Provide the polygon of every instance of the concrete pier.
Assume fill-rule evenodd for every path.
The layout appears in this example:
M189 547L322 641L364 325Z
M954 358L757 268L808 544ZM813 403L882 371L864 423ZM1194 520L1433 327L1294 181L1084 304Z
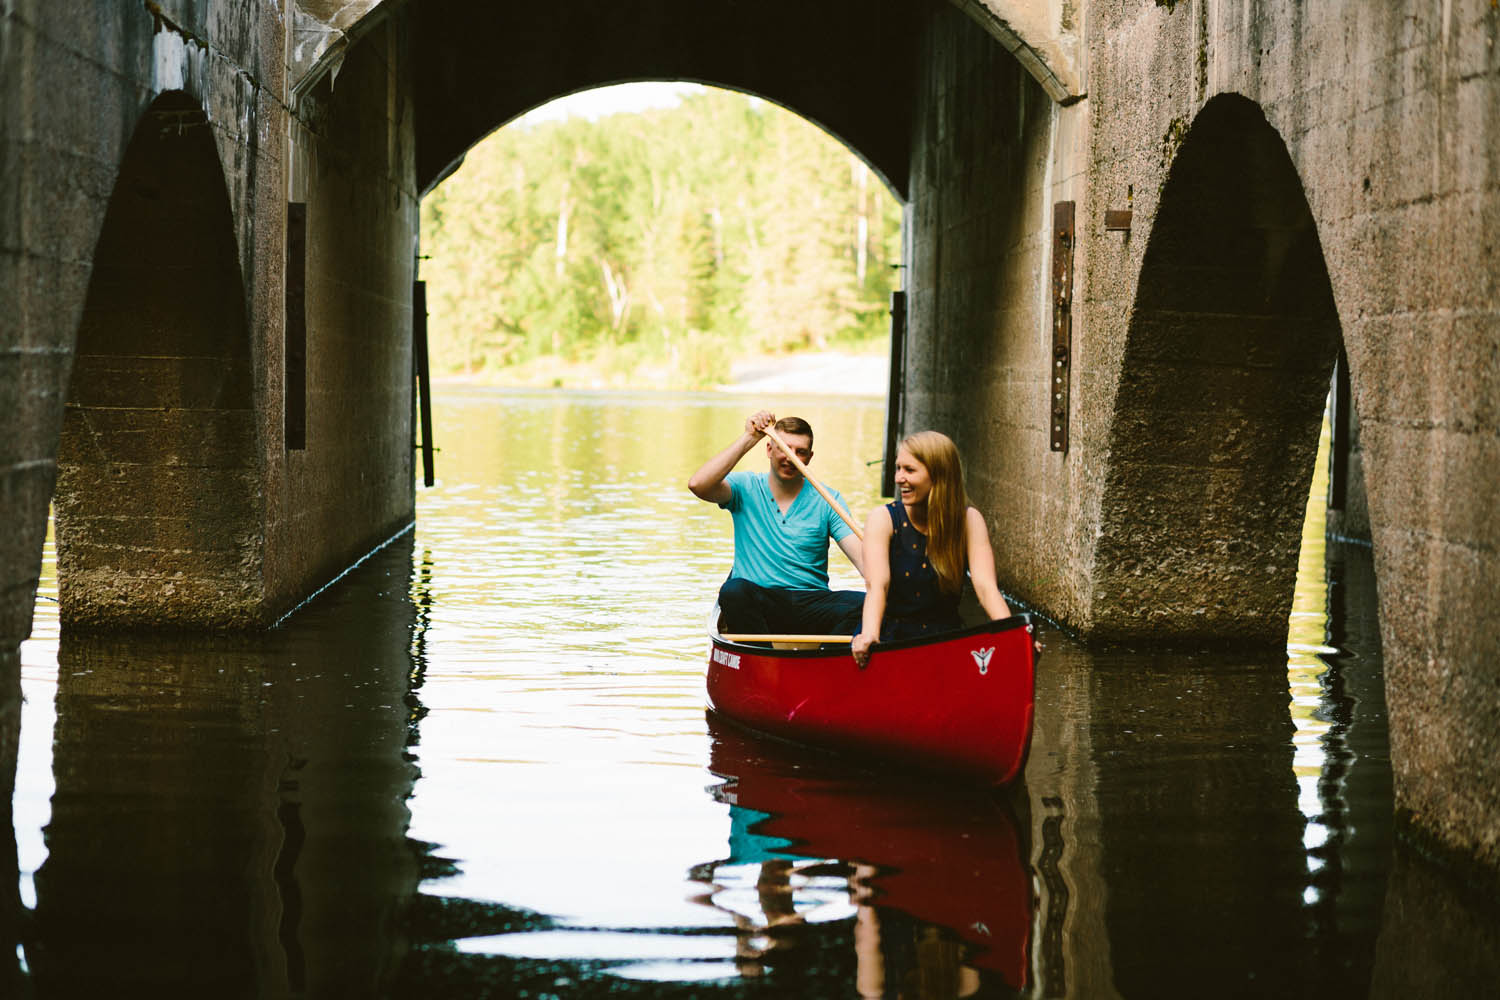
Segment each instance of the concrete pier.
M905 429L945 429L964 449L975 497L992 516L1005 588L1087 639L1274 647L1284 639L1301 514L1334 358L1346 354L1357 437L1352 528L1374 548L1399 815L1434 852L1493 875L1500 866L1500 524L1492 503L1500 478L1500 10L1487 1L1251 5L1227 0L1127 3L1110 0L847 0L704 5L697 0L533 5L470 0L88 3L12 0L0 19L0 379L0 655L27 636L49 503L56 503L63 613L70 626L227 628L267 624L412 520L411 290L418 257L417 200L491 130L553 96L634 78L699 80L757 93L805 115L851 145L907 204L909 335L898 405Z

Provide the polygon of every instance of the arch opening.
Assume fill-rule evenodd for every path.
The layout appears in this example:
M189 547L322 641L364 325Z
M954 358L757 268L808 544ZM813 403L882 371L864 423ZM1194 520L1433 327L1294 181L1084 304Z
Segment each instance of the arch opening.
M61 616L67 625L122 627L146 625L227 626L252 624L259 601L259 469L245 295L224 175L206 114L182 92L167 92L148 108L126 149L95 251L59 444L55 507Z
M692 388L725 384L747 357L813 349L839 356L847 366L804 387L826 390L829 376L849 378L849 364L880 392L885 390L891 292L900 285L902 208L876 171L853 149L813 121L754 95L672 82L643 98L639 89L613 87L580 93L542 106L476 144L463 167L424 197L422 238L434 371L508 370L500 382L561 387Z
M1168 639L1278 645L1286 639L1301 533L1322 418L1342 333L1315 224L1285 145L1254 102L1230 93L1210 100L1184 135L1164 185L1139 280L1117 395L1094 576L1094 615L1100 637Z

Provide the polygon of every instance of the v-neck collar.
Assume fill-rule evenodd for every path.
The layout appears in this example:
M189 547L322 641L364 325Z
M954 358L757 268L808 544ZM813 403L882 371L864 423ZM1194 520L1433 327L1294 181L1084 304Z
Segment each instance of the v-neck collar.
M766 483L767 497L778 519L784 524L807 492L808 482L804 479L797 493L788 504L786 508L782 509L771 486L768 473Z

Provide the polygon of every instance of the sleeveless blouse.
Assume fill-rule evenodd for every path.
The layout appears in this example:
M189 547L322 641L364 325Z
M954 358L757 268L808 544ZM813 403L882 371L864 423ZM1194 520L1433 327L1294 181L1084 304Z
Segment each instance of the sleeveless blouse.
M880 639L884 641L906 639L962 628L962 620L958 611L962 589L951 594L942 591L938 575L927 559L927 538L912 525L899 498L886 506L893 524L889 558L891 578Z

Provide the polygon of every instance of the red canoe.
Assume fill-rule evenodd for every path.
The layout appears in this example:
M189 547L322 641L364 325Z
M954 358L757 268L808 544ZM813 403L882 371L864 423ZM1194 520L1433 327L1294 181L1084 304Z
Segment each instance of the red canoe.
M846 646L796 649L773 648L770 644L731 641L712 630L707 686L712 708L743 725L785 739L909 763L1000 785L1015 779L1024 766L1032 731L1034 682L1033 625L1028 615L1019 615L931 638L877 645L866 669L857 667Z

